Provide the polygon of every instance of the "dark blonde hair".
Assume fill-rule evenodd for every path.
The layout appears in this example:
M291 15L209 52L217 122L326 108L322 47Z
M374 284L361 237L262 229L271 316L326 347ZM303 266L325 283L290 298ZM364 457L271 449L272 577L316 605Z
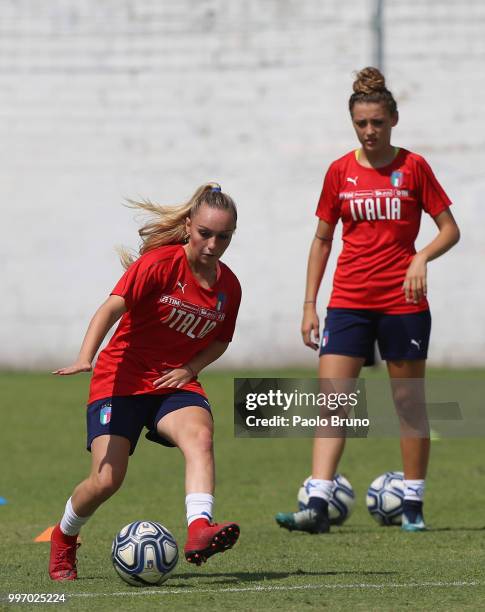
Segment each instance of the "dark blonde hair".
M192 218L203 204L213 208L229 211L233 215L235 224L237 220L237 208L231 197L223 193L219 184L211 182L200 186L187 202L173 206L162 206L147 200L139 201L128 200L127 206L149 213L151 219L138 230L142 242L137 256L164 245L183 244L187 239L185 225L187 217ZM118 251L123 267L127 268L137 259L127 249L120 247Z
M370 103L382 103L388 110L392 116L397 112L397 104L392 94L387 88L385 82L385 78L377 68L371 67L367 67L357 72L355 80L353 84L353 89L354 93L350 96L349 103L349 110L352 115L354 105L359 102Z

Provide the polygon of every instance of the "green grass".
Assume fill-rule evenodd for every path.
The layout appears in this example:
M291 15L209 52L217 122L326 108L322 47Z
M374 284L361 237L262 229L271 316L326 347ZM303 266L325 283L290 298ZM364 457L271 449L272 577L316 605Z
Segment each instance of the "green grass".
M357 494L357 508L348 522L328 535L318 536L286 532L275 526L273 514L295 508L297 487L310 472L311 439L234 439L233 434L232 380L235 373L208 374L203 379L214 409L216 425L217 496L216 519L241 521L242 537L234 550L215 557L199 569L181 560L169 582L151 591L129 587L118 578L110 563L111 538L123 525L137 519L158 520L170 528L182 548L184 542L185 520L182 458L177 449L168 450L141 439L122 489L98 511L82 532L83 544L78 553L79 580L74 583L52 583L47 576L48 544L34 543L33 538L58 520L73 486L88 473L90 455L84 450L85 436L84 404L89 377L56 378L47 375L0 373L3 402L0 495L9 501L0 508L0 593L41 593L64 592L70 596L62 609L83 610L149 610L161 606L172 609L229 610L295 610L318 609L341 610L485 610L485 530L484 495L485 459L482 439L443 439L433 445L426 500L426 517L433 530L422 534L404 534L399 529L377 527L365 509L365 489L374 477L387 470L400 468L399 444L391 439L350 440L340 467L351 481ZM305 373L290 370L264 373L238 372L238 376L298 377ZM463 378L477 373L441 370L430 375ZM22 605L21 609L39 609L40 605ZM370 377L384 374L371 372Z

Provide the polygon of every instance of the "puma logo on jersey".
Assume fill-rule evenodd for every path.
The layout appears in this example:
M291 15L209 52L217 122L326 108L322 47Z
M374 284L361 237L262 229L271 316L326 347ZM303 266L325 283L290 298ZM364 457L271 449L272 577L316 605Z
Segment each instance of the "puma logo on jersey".
M422 340L418 340L420 341L413 339L410 340L411 345L412 345L416 346L419 351L421 348L421 344Z
M183 284L179 281L177 281L177 285L181 290L184 295L184 290L187 284L188 283Z
M355 185L353 186L357 186L357 184L358 176L354 177L356 178L348 177L346 178L347 182L350 182Z

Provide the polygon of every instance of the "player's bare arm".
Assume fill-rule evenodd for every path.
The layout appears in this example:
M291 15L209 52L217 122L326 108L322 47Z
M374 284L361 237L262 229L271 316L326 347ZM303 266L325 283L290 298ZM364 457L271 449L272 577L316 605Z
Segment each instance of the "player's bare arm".
M427 245L415 255L407 271L403 286L407 302L411 302L418 303L423 297L427 295L427 263L441 256L454 246L460 240L460 232L452 213L450 210L445 210L433 218L439 230L438 235Z
M306 288L303 309L303 318L301 327L301 331L304 344L316 351L319 345L319 320L316 309L316 298L325 270L331 250L333 234L335 226L329 224L325 221L319 219L315 235L312 241L308 260L306 284Z
M90 372L92 368L92 362L99 348L107 333L126 311L126 306L124 298L116 295L111 295L98 309L91 320L85 336L77 359L72 365L52 371L52 374L63 375L70 375L83 372Z

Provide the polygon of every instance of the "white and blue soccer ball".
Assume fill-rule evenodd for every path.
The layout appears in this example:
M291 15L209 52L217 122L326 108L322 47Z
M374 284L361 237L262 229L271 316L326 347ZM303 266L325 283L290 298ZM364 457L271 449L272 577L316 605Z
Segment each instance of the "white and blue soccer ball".
M137 521L124 526L113 540L112 549L112 561L115 569L121 578L129 584L135 586L144 586L159 585L165 581L177 564L178 558L178 549L176 541L170 531L157 522L147 521Z
M355 505L355 495L352 486L348 480L340 474L336 474L333 480L334 487L331 499L329 501L329 514L330 524L335 525L341 525L351 514ZM309 496L308 484L312 476L309 476L300 487L297 497L299 510L303 510L307 508Z
M381 525L385 526L400 525L402 521L404 493L403 473L398 471L390 471L377 477L370 485L367 493L366 502L369 512L374 519Z

